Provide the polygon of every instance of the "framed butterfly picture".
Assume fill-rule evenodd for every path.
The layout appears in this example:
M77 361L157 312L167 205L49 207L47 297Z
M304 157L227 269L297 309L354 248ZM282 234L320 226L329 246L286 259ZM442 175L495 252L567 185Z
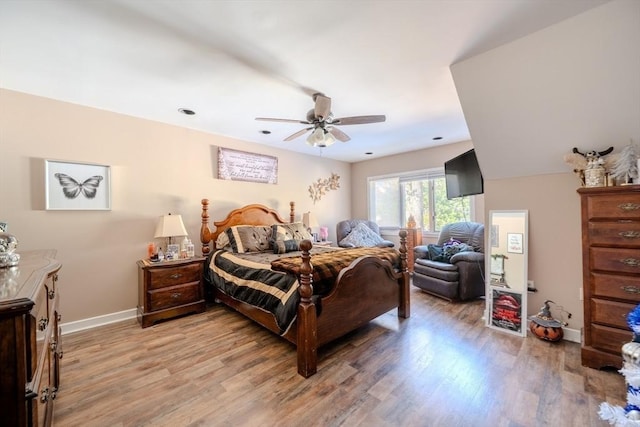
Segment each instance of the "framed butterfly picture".
M49 160L45 160L45 193L47 210L111 210L110 166L105 165Z

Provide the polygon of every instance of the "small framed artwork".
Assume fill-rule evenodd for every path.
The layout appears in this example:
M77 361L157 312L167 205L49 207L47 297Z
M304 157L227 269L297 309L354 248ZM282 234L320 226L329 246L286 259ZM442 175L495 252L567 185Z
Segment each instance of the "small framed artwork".
M111 210L110 166L97 164L72 162L49 160L45 160L45 209L50 210Z
M514 253L523 254L523 234L519 233L507 233L507 251L510 253Z

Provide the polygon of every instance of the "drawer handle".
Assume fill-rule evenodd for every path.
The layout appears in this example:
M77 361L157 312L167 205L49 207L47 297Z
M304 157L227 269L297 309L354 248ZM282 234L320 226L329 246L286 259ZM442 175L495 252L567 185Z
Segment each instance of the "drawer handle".
M49 299L53 300L55 297L55 290L50 290L49 289L48 294Z
M171 298L176 299L180 298L181 297L181 293L173 293L172 295L171 293Z
M635 286L621 286L621 288L624 292L632 294L636 294L640 293L640 288L639 288Z
M631 211L640 209L640 204L628 202L627 203L623 203L619 205L618 204L618 208L624 211Z
M49 398L49 389L50 388L46 387L42 389L40 399L43 403L47 402Z
M640 232L636 231L621 231L623 232L619 232L618 235L624 238L630 239L634 239L640 237Z
M48 324L48 319L46 318L41 318L38 323L38 327L39 331L44 331L46 328Z
M182 277L182 274L180 273L175 273L170 276L171 279L178 279Z
M619 261L626 265L632 267L640 267L640 260L632 258L625 258L627 259L622 259Z

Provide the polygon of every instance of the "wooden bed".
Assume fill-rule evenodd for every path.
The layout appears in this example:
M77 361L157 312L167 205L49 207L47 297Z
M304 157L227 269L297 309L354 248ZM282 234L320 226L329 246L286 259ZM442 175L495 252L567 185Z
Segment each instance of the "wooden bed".
M313 244L306 239L300 244L302 263L300 269L298 292L300 296L295 323L281 336L297 346L297 359L298 373L306 378L317 372L317 348L366 324L375 318L395 308L399 317L406 318L410 317L409 284L409 275L407 267L406 231L400 231L400 271L393 268L389 262L372 256L364 256L357 259L348 267L341 270L337 277L332 291L321 299L321 314L317 317L315 305L312 298L312 257L309 252ZM214 222L215 230L209 229L208 200L202 199L202 214L201 238L203 255L207 256L211 252L210 242L216 242L217 236L228 228L237 225L262 225L285 224L285 220L275 211L263 205L251 204L232 211L221 221ZM273 316L270 312L235 299L215 289L214 298L248 317L275 333L281 334ZM289 222L295 222L295 205L291 201L290 206Z

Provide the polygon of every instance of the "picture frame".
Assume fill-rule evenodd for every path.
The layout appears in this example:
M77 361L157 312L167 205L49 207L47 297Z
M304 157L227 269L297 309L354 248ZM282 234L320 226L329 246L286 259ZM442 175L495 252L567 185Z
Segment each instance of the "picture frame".
M45 160L45 210L111 210L111 175L110 166L99 164L52 160Z
M514 253L523 254L524 250L523 243L523 233L507 233L507 253Z
M514 334L519 335L525 334L522 323L523 321L522 295L516 292L511 292L501 289L491 288L491 311L489 321L489 326Z

